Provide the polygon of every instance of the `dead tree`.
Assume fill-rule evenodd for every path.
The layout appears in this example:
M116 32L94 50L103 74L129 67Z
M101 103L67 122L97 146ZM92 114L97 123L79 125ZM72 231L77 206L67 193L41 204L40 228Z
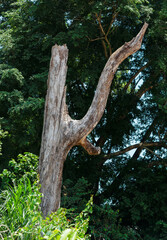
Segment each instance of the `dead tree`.
M107 101L110 90L111 83L115 73L122 61L140 49L143 37L148 26L146 22L136 37L129 42L127 42L112 54L106 64L100 76L93 100L85 116L80 120L74 120L69 116L66 101L66 87L65 87L67 68L68 50L66 45L60 46L57 45L53 46L48 79L48 86L45 105L44 120L42 139L40 154L39 169L41 189L43 195L41 204L43 215L46 216L52 212L56 211L60 207L61 193L62 177L64 161L65 161L68 153L73 146L77 145L81 145L89 154L94 155L100 154L100 148L92 145L87 139L88 134L93 130L100 120L103 114Z

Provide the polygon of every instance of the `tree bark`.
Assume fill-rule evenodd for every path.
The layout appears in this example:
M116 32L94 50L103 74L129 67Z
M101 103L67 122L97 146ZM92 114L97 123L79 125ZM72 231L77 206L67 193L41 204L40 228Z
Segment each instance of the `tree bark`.
M39 164L39 173L40 177L41 191L43 194L41 206L44 217L45 217L52 212L57 210L60 205L61 189L63 168L64 162L69 151L74 145L81 145L90 154L95 155L100 154L100 147L94 147L86 138L89 133L93 130L100 120L106 106L112 80L117 69L123 60L140 49L143 37L148 25L145 23L138 35L129 42L126 43L112 54L106 64L103 70L99 80L93 101L86 114L81 120L74 120L69 116L65 98L66 100L66 89L65 85L67 69L68 50L66 45L60 46L57 45L53 46L48 79L48 88L46 97L44 117L44 121Z

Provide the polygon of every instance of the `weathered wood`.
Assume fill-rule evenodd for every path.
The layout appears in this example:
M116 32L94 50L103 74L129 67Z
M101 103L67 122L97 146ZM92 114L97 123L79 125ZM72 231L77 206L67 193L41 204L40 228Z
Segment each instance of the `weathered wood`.
M45 105L44 120L41 149L40 154L39 171L40 177L41 191L43 194L42 203L41 205L44 216L45 216L52 211L54 211L59 208L60 202L62 177L63 165L66 158L67 153L68 153L66 145L68 145L68 139L65 139L64 134L64 127L65 119L62 118L65 116L65 102L63 101L65 93L64 87L66 79L67 65L68 51L66 46L60 46L55 45L52 49L52 55L50 63L50 69L48 79L48 87Z
M110 57L105 66L100 77L92 103L85 116L80 120L73 120L69 115L65 99L66 95L65 81L66 81L67 66L68 50L66 45L61 46L55 45L52 49L52 54L50 64L50 69L48 79L48 87L45 106L44 122L41 147L40 154L39 169L41 189L43 196L41 205L44 216L58 209L60 205L61 189L63 168L64 162L69 151L74 145L81 145L89 154L96 155L100 153L100 147L94 147L86 138L88 135L94 128L100 120L103 115L109 93L112 80L117 69L123 60L135 52L140 49L142 40L148 25L145 23L137 36L114 52Z

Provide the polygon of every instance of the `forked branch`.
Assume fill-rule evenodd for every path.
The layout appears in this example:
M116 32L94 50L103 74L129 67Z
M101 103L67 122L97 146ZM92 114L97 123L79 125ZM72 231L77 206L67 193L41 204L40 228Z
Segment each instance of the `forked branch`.
M97 87L92 103L86 114L81 120L75 121L75 127L77 123L77 128L73 128L73 133L75 136L76 141L79 143L81 139L85 139L88 134L92 131L100 120L104 112L106 105L110 89L111 84L114 77L114 75L118 67L126 58L134 53L140 49L143 37L148 26L148 25L149 24L145 23L140 31L135 38L134 37L131 41L126 43L113 53L108 60L101 74Z

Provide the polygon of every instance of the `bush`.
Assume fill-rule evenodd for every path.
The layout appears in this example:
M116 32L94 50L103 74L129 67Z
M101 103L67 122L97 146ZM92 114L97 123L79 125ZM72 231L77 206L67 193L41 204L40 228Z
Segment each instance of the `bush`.
M41 194L39 191L39 186L37 182L32 186L30 179L26 178L21 180L18 185L14 185L14 187L8 187L8 189L1 192L0 197L0 238L7 240L12 239L35 240L50 239L63 240L68 239L70 240L89 239L89 235L86 235L87 230L89 221L89 215L92 211L92 198L88 203L85 209L74 219L67 219L66 214L70 211L61 207L57 212L53 213L45 219L43 219L42 214L40 210L40 204Z
M31 153L25 152L24 155L20 154L18 155L17 160L13 159L10 162L9 160L9 165L8 169L4 169L2 173L0 175L0 180L1 178L3 188L5 189L7 184L13 185L14 181L17 185L18 180L19 181L22 177L23 179L28 177L29 178L31 182L33 182L37 180L37 174L38 160L38 156L35 156L37 155Z

